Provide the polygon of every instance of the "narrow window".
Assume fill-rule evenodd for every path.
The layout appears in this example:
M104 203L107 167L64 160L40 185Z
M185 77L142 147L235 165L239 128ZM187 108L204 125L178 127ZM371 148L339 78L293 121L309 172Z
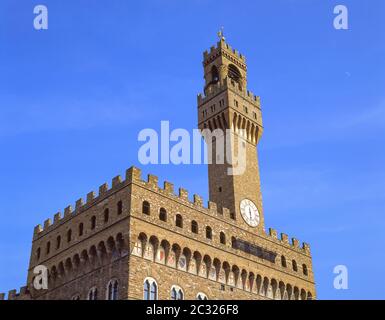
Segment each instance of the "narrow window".
M211 240L212 238L212 231L211 227L207 226L206 229L206 238Z
M298 270L297 264L295 260L292 260L292 263L293 271L297 272Z
M41 251L40 247L38 248L37 248L36 252L36 256L38 260L40 259Z
M281 259L281 263L282 267L286 268L287 266L286 259L282 254Z
M176 286L173 286L171 290L171 300L182 300L184 299L184 295L182 289Z
M117 204L117 213L118 215L122 214L123 210L123 205L122 201L119 201Z
M59 249L61 245L61 236L59 236L61 235L57 236L56 245L56 249Z
M46 252L47 256L50 252L50 248L51 244L49 240L47 243Z
M159 215L159 219L162 221L166 222L167 220L167 212L164 208L160 208Z
M92 216L91 219L91 230L94 230L96 227L96 216Z
M176 217L175 221L175 225L180 228L183 228L183 219L181 215L179 214L177 214Z
M226 244L226 237L223 231L222 233L221 231L220 236L220 243L222 244Z
M72 231L70 228L67 232L67 242L71 242L72 238Z
M107 223L109 219L109 210L107 207L104 211L104 223Z
M197 234L198 234L198 224L194 219L191 223L191 232Z
M303 274L306 276L308 276L308 270L306 265L304 263L302 267L303 267Z
M142 213L148 215L150 215L150 205L148 201L143 201L142 206Z
M107 300L118 300L118 281L116 280L111 280L108 285L107 288Z
M79 236L82 236L83 234L83 230L84 228L83 223L80 223L78 228L78 232Z
M88 300L97 300L97 295L98 293L97 288L93 287L95 288L91 288L88 294Z

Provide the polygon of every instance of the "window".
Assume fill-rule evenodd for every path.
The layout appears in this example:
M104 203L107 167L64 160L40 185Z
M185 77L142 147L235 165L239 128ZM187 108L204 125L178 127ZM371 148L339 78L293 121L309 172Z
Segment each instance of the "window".
M67 242L71 242L72 238L72 231L70 228L67 232Z
M234 99L234 106L237 107L238 107L238 101Z
M107 223L109 219L109 210L107 207L104 211L104 223Z
M212 238L212 231L211 227L207 226L206 229L206 238L211 240Z
M244 112L247 113L248 113L248 108L245 106L243 106Z
M253 115L254 119L257 119L257 115L256 112L253 112Z
M73 301L77 300L76 301L79 300L80 300L80 295L77 294L73 296L72 295L71 300L75 300Z
M46 250L46 251L47 256L50 252L50 248L51 244L49 240L47 243Z
M235 212L230 212L230 218L234 220L236 220Z
M40 258L41 252L40 246L39 248L37 248L36 253L36 257L39 261Z
M292 260L292 263L293 271L297 272L298 270L297 264L295 260Z
M218 190L220 192L222 192L222 187L219 187Z
M223 231L222 233L221 231L220 236L220 243L222 244L226 244L226 237Z
M182 290L179 286L172 286L171 291L171 300L184 300L184 294Z
M286 259L282 254L281 259L281 263L282 267L286 268L287 266Z
M59 235L56 240L56 249L59 249L61 245L61 236Z
M97 300L97 296L98 292L96 287L94 287L90 289L88 295L88 300Z
M175 225L180 228L183 228L183 219L181 215L179 214L177 214L176 217L175 221Z
M144 300L157 300L158 288L156 281L152 278L146 278L143 285L143 292Z
M110 280L107 287L107 300L118 300L118 281L115 279L111 280Z
M211 82L215 84L216 83L219 81L219 73L217 68L214 64L214 66L212 66L211 71Z
M198 234L198 224L194 219L191 223L191 232L197 234Z
M167 212L164 208L160 208L159 215L159 219L162 221L166 222L167 220Z
M306 265L304 263L302 267L303 269L303 274L306 276L308 276L308 270Z
M241 74L237 67L235 65L231 64L228 67L228 77L238 83L239 83L241 78Z
M91 230L94 230L96 227L96 216L92 216L91 219Z
M123 210L123 205L122 201L119 201L117 204L117 215L118 215L122 214Z
M80 223L78 229L79 236L82 236L83 234L83 230L84 228L83 223Z
M142 213L148 215L150 215L150 205L148 201L143 201L142 206Z
M201 292L199 292L196 297L197 300L208 300L207 295Z

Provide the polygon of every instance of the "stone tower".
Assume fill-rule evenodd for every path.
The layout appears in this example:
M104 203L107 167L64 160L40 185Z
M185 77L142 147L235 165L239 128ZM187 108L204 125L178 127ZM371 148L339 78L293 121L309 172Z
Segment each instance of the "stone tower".
M247 69L245 57L234 50L226 43L224 38L221 34L216 47L211 47L210 52L205 51L203 57L204 77L205 81L204 94L198 95L198 125L201 130L206 129L210 132L218 132L214 135L214 140L206 138L206 142L215 141L212 145L212 163L208 165L209 179L209 193L210 201L217 203L220 207L228 208L233 218L238 221L239 226L253 232L264 232L264 222L257 150L257 145L263 131L260 99L247 90ZM224 162L217 154L217 150L225 150ZM218 149L218 141L223 141L225 148ZM241 165L240 151L244 154L243 165ZM234 154L232 164L230 154ZM226 129L228 134L223 134ZM239 170L243 166L245 170Z

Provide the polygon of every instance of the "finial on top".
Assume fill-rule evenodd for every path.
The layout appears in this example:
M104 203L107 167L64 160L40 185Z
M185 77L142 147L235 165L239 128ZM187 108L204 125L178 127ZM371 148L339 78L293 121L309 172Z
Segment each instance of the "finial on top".
M217 34L220 40L221 40L225 41L224 32L224 30L223 25L218 32Z

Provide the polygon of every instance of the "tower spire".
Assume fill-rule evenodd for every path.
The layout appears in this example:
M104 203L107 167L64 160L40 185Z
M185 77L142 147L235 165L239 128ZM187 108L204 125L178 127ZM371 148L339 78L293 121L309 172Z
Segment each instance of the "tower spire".
M224 32L224 27L222 26L218 32L217 34L219 39L225 41Z

